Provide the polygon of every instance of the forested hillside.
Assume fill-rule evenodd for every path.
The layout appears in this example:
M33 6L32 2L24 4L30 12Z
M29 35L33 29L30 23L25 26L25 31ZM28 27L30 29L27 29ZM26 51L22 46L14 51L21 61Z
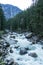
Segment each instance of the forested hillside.
M6 25L6 21L3 10L2 11L2 7L0 3L0 30L4 30Z
M33 1L33 3L31 7L21 13L17 15L13 18L9 20L8 21L8 25L10 26L7 26L8 28L13 30L13 31L17 30L26 31L31 31L35 33L36 34L43 35L43 0L37 0L39 1L36 0L35 4L34 1L34 0Z
M0 30L6 29L6 28L13 31L31 31L35 33L36 34L40 34L38 35L43 36L43 0L35 0L35 4L34 1L34 0L33 1L33 5L32 3L31 7L26 10L25 10L22 12L18 14L12 18L10 19L6 22L4 21L6 21L5 18L1 5L0 6Z

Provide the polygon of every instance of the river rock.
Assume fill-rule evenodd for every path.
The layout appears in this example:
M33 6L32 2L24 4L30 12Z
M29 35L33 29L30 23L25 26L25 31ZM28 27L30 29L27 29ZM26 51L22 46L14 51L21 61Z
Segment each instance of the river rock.
M35 58L37 57L37 54L35 53L29 53L28 55Z
M10 49L10 53L13 53L12 46Z
M17 61L16 63L12 58L10 60L6 60L6 61L5 65L18 65Z
M29 50L30 50L28 47L24 49Z
M2 45L0 45L0 50L2 47Z
M14 60L12 59L8 60L6 60L6 64L4 65L14 65Z
M13 47L17 49L20 47L18 46Z
M40 44L43 45L43 40L40 40Z
M27 35L26 33L26 38L28 39L32 37L32 33L28 33Z
M43 47L42 48L43 50Z
M10 44L6 42L6 47L10 47Z
M14 38L15 40L15 36L13 35L11 35L10 38Z
M33 41L34 42L36 43L39 42L39 38L37 36L34 36L32 37Z
M20 55L22 55L27 54L27 50L24 48L20 48Z
M2 56L3 52L2 48L1 50L0 48L0 56Z
M5 44L4 43L3 39L1 39L0 42L1 45Z

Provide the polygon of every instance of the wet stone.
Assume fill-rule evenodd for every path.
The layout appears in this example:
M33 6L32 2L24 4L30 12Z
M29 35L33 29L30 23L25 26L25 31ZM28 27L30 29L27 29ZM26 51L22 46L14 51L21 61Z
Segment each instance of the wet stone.
M43 47L42 48L43 50Z
M6 47L9 47L11 45L8 43L6 43Z
M25 48L21 48L20 51L20 55L22 55L27 54L27 50Z
M17 49L20 47L18 46L13 47Z
M0 50L2 47L2 45L0 45Z
M13 51L11 47L10 49L10 53L13 53Z
M28 47L24 49L29 50L30 50Z
M28 55L32 57L37 58L38 57L36 53L29 53Z
M11 35L10 38L14 38L15 40L15 36Z
M5 65L20 65L11 58L9 61L7 58Z
M12 59L8 60L7 59L5 65L14 65L14 60Z
M26 36L27 40L28 39L32 37L32 33L28 33Z

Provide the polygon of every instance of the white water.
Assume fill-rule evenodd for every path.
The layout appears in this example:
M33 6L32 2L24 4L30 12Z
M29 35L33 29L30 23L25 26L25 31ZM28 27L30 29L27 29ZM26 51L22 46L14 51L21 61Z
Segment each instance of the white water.
M25 38L24 34L20 34L14 33L12 34L15 36L15 40L14 38L10 38L10 34L9 34L5 37L6 41L10 43L10 47L12 47L13 53L8 52L10 53L8 54L6 59L8 59L13 58L15 62L16 62L20 65L43 65L43 52L42 45L38 44L30 45L33 43L29 41ZM20 48L24 47L22 48L26 47L24 48L30 47L28 48L32 50L28 50L28 53L27 54L23 55L21 55L19 54ZM30 52L34 52L39 56L36 58L34 58L28 55L29 52L30 54ZM18 49L13 48L16 46L20 46L19 47ZM15 41L16 40L19 42L15 43ZM19 59L19 60L18 61L18 59Z

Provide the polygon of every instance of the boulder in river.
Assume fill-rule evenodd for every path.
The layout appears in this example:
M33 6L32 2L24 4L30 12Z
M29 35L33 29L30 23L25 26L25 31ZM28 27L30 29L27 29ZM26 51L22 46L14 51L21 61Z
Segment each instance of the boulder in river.
M33 42L37 43L38 41L39 43L39 38L36 36L32 36Z
M13 53L13 51L11 47L10 49L10 53Z
M11 35L10 38L14 38L15 40L15 35Z
M3 39L1 39L0 42L1 45L5 44L4 43Z
M22 55L27 54L27 50L24 48L20 48L20 55Z
M3 44L3 46L6 50L8 47L10 47L10 44L6 42Z
M28 33L27 35L26 33L26 38L28 39L32 37L32 33Z
M32 57L37 58L37 54L35 53L36 52L32 53L27 54Z

